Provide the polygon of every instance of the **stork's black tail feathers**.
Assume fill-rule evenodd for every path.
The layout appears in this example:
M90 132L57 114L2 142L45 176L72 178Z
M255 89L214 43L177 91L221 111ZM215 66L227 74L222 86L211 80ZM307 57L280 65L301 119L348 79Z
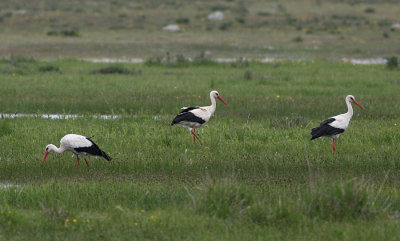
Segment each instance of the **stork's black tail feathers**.
M101 156L105 158L107 161L111 161L112 159L108 154L101 150Z
M83 151L88 153L92 155L104 157L107 161L111 161L112 160L110 156L98 147L98 146L94 141L90 139L92 137L86 137L86 139L90 141L92 144L93 145L89 148L75 148L75 150L79 151Z
M322 136L323 136L323 132L321 130L321 126L318 127L314 128L313 128L311 132L312 137L311 140L313 140Z

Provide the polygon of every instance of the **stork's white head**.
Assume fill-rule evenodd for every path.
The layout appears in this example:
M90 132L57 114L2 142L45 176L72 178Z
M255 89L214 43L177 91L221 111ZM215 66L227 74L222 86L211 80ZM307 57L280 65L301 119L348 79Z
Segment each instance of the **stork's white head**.
M345 102L353 103L359 106L360 108L365 109L363 106L358 103L353 95L350 95L346 96L345 100L347 101Z
M58 147L54 146L56 145L50 144L46 146L45 151L41 164L44 164L45 160L46 159L48 154L49 154L49 152L53 151Z
M56 146L52 144L48 144L45 149L46 152L50 152L55 150L54 149L58 148Z
M210 92L210 98L215 98L213 99L217 98L221 101L226 105L228 105L226 101L219 95L218 91L214 90Z

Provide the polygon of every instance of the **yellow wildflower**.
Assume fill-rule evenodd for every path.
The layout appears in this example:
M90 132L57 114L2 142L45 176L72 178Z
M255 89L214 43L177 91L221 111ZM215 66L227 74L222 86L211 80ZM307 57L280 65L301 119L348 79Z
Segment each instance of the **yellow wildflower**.
M73 223L76 223L77 221L77 219L75 217L73 220Z

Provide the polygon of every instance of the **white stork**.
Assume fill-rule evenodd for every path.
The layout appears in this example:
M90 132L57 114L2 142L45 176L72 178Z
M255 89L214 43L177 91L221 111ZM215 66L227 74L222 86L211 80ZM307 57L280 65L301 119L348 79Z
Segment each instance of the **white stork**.
M366 109L358 103L352 95L348 95L345 99L348 108L348 112L346 113L331 117L321 123L319 127L313 128L311 132L312 137L311 140L321 137L329 137L333 139L333 144L332 148L334 154L336 142L338 138L348 127L351 119L353 115L353 109L351 103L353 103L357 105L363 109Z
M83 157L86 164L89 168L89 164L86 159L86 155L100 156L105 158L106 160L111 161L111 158L103 151L88 137L80 135L74 134L66 134L60 141L60 148L58 148L52 144L47 145L45 151L41 164L43 165L48 154L52 151L59 153L62 153L66 151L71 151L76 155L78 168L80 165L79 155Z
M214 90L210 92L211 105L202 107L183 107L181 111L174 119L170 125L179 125L185 127L189 129L193 135L194 143L196 143L196 137L200 141L199 137L195 133L195 129L202 126L207 123L215 111L216 109L216 97L226 105L228 105L224 99L219 95L218 91Z

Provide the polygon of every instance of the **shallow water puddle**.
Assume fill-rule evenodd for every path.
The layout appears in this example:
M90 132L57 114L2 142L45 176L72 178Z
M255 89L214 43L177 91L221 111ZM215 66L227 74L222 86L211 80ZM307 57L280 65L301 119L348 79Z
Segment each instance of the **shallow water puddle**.
M139 58L123 59L113 58L85 58L84 61L96 63L142 63L146 60ZM355 64L365 65L370 64L386 64L387 60L384 58L379 57L377 58L367 58L363 59L347 58L343 58L339 61ZM281 62L286 60L282 59L268 57L260 59L255 59L245 58L244 61L255 62L267 63L276 62ZM211 60L218 63L233 63L244 59L242 58L216 58ZM314 61L312 60L297 59L293 59L289 60L295 62L298 61ZM194 61L190 58L188 58L189 61Z
M238 61L238 59L234 58L217 58L212 60L218 63L230 63Z
M20 188L21 186L22 185L7 183L0 183L0 189L16 188Z
M342 61L345 62L349 62L353 64L367 65L368 64L385 64L387 63L387 59L383 58L373 58L361 59L357 59L349 58L351 59L343 58L342 57Z
M72 119L88 117L88 116L83 115L71 114L34 114L18 113L14 114L8 113L0 113L0 117L3 118L7 118L14 119L12 118L30 117L34 118L53 119ZM118 115L91 115L90 117L94 118L105 119L116 119L122 117Z
M140 116L136 115L89 115L67 114L37 114L17 113L0 113L0 119L3 118L11 119L18 118L35 118L50 119L55 120L60 119L64 119L66 120L71 119L88 118L88 117L96 119L104 119L106 120L122 118L124 117L129 118L137 118ZM163 121L168 116L159 115L156 115L152 116L148 116L150 117L154 120L159 121Z
M146 60L139 58L125 59L111 58L85 58L84 61L95 63L142 63ZM211 60L218 63L231 63L239 61L244 59L242 58L215 58ZM267 58L259 59L251 59L245 58L244 60L246 61L259 62L268 62L281 61L278 59L265 57ZM188 58L189 62L193 61L193 59L192 58Z
M143 63L144 61L143 59L139 58L124 59L110 58L85 58L84 61L96 63Z

